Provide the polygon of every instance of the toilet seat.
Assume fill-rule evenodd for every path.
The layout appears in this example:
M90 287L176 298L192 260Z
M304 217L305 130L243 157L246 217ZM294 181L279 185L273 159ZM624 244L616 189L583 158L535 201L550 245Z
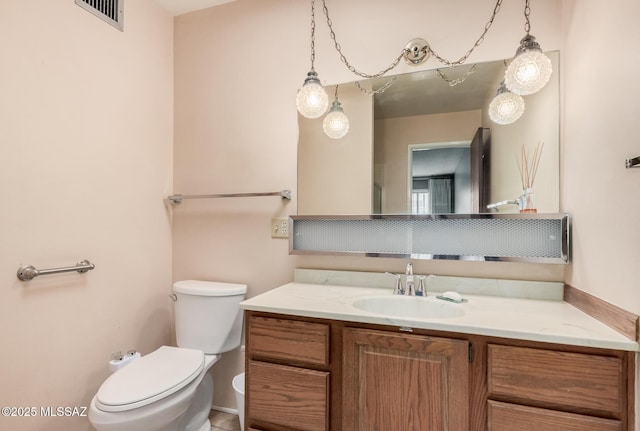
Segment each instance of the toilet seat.
M204 353L199 350L163 346L155 351L141 358L112 374L101 386L96 396L96 405L100 410L108 412L118 412L130 410L144 406L166 397L182 389L194 380L203 370L205 363Z

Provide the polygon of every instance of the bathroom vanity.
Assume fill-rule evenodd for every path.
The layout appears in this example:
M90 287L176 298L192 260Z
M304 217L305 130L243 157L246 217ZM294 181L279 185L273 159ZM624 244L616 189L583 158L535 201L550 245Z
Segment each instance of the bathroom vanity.
M627 338L557 298L528 298L464 294L467 303L453 304L435 299L436 293L430 292L427 298L399 298L388 289L352 286L322 285L294 282L244 302L246 333L246 429L263 431L392 430L509 431L513 430L560 431L628 431L633 429L635 358L639 343ZM413 308L409 301L426 301L435 316L402 316L403 309L410 315ZM387 310L370 311L366 298L382 298L390 304ZM401 308L392 303L406 301Z

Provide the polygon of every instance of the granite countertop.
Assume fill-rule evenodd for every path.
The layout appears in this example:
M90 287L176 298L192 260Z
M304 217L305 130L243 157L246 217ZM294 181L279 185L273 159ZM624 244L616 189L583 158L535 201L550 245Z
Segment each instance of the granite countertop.
M640 351L640 345L594 318L556 297L544 297L540 299L469 293L473 289L464 289L461 293L468 302L456 304L435 299L438 292L430 290L427 300L442 302L443 307L460 307L464 312L462 316L441 318L427 317L393 317L361 310L353 306L354 302L364 297L384 295L394 296L390 288L353 286L333 284L316 284L298 281L287 284L242 302L241 309L299 316L415 328L525 340L630 351ZM420 296L409 300L426 300Z

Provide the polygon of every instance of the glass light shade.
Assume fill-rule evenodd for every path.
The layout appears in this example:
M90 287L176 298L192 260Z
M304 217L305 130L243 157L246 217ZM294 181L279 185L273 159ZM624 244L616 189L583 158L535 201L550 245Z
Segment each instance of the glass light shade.
M332 139L339 139L343 137L348 133L350 124L348 118L344 112L338 100L334 101L331 109L323 121L323 129L326 135Z
M329 103L328 95L318 80L316 72L312 69L308 74L303 86L297 93L296 104L298 110L300 114L307 118L317 118L323 115L327 110Z
M552 65L551 61L541 50L538 44L533 36L527 35L521 41L515 57L505 72L505 83L507 88L513 93L521 95L527 95L535 93L543 88L548 82L552 73Z
M525 104L522 97L508 91L504 91L498 93L489 105L489 116L496 124L505 125L513 123L521 117L525 109Z

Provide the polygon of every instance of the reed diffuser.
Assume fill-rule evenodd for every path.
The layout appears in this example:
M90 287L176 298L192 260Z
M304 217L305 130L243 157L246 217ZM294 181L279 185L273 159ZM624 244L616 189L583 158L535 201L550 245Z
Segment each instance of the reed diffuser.
M533 188L541 157L544 145L544 142L539 142L534 151L532 157L522 144L520 160L516 154L516 161L520 174L523 191L523 193L520 199L520 213L537 213L537 211L534 200L534 190Z

